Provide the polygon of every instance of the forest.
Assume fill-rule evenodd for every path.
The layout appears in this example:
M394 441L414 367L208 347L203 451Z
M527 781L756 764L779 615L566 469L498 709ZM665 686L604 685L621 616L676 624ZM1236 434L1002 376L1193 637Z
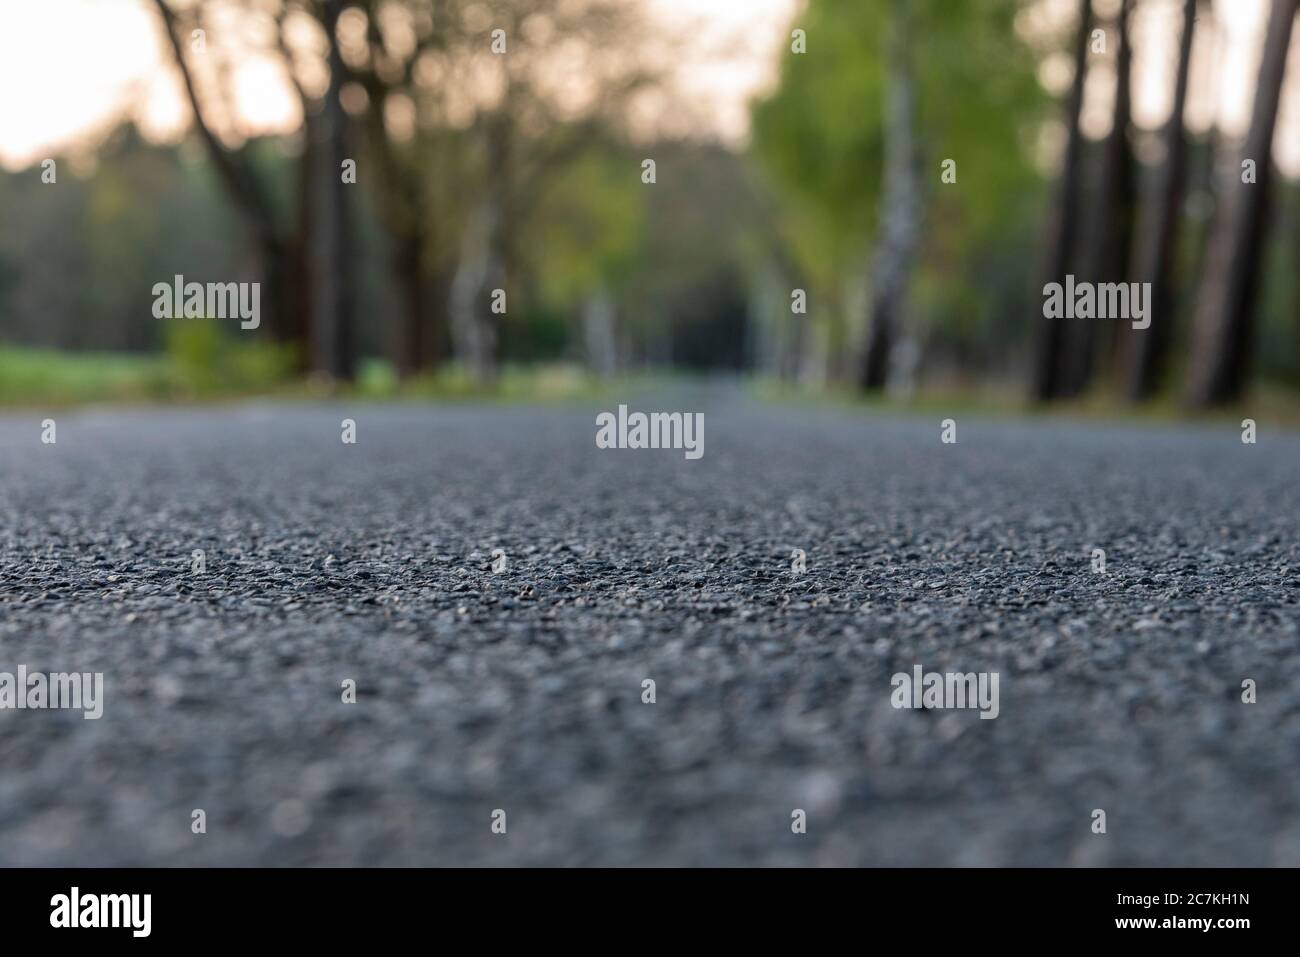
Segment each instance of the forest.
M639 375L725 372L795 393L915 400L928 394L997 397L1014 404L1076 403L1200 410L1261 399L1290 406L1300 379L1299 59L1295 0L1225 3L1202 0L807 0L767 25L769 78L746 97L742 132L724 132L688 66L720 54L700 41L697 21L668 19L635 0L154 0L137 4L158 46L158 71L188 115L170 137L148 130L138 98L125 97L91 130L0 172L0 399L14 401L103 391L152 396L263 391L309 381L313 388L491 392L518 370L557 370L588 383ZM201 283L258 283L262 320L256 330L197 318L157 319L152 288L180 275ZM1049 290L1075 282L1131 287L1150 315L1135 323L1063 312ZM281 130L248 132L245 74L257 68L290 104ZM1242 40L1248 7L1259 22Z

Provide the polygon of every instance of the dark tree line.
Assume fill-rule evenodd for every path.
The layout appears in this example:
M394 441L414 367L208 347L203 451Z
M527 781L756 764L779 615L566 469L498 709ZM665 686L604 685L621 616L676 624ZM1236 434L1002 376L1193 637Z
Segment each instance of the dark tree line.
M1130 138L1131 53L1128 28L1137 0L1123 0L1114 28L1117 78L1112 130L1100 150L1097 186L1089 192L1080 119L1090 40L1096 22L1091 0L1081 0L1075 48L1075 75L1066 107L1068 139L1048 249L1046 282L1061 282L1073 268L1087 282L1151 282L1151 323L1147 329L1114 328L1084 319L1070 321L1041 317L1030 392L1039 402L1078 395L1088 387L1099 365L1114 361L1126 394L1135 401L1155 395L1169 371L1179 298L1195 303L1183 396L1188 405L1199 408L1235 401L1245 393L1258 315L1263 253L1269 226L1272 171L1271 151L1290 40L1298 7L1298 0L1271 0L1249 130L1227 178L1208 236L1201 276L1179 277L1176 258L1188 173L1188 143L1184 120L1194 32L1198 18L1209 11L1205 0L1184 0L1172 111L1161 137L1164 157L1147 195L1138 199ZM1078 249L1083 234L1091 233L1085 250ZM1114 334L1114 341L1106 343L1102 332Z
M492 382L502 354L506 303L537 286L537 261L547 250L525 249L521 240L568 164L619 139L629 99L663 70L642 52L651 50L637 5L623 0L283 0L272 8L246 1L234 5L252 23L270 19L271 40L258 53L278 59L300 98L304 127L291 203L279 203L271 172L256 161L256 144L228 145L205 108L211 96L222 96L230 66L193 45L194 31L216 27L204 5L154 0L183 80L197 134L233 208L240 212L259 253L268 325L276 340L296 347L304 367L342 381L353 377L357 362L356 213L340 166L351 159L376 212L402 312L391 340L394 368L403 378L433 368L447 357L449 346L481 382ZM586 79L595 91L579 109L553 87L576 53L589 57ZM289 20L313 22L326 47L323 56L300 39L290 42ZM313 95L300 79L320 65L328 75L328 86ZM347 17L346 41L338 27Z
M259 170L249 144L234 149L224 144L205 112L191 58L206 51L206 41L195 38L206 29L201 6L178 12L165 0L154 0L181 75L197 132L233 206L242 214L260 253L264 304L271 333L277 342L295 346L300 363L344 379L352 378L355 362L351 324L355 298L348 246L350 229L348 203L338 163L347 155L347 124L339 97L343 80L336 28L341 2L326 0L307 8L320 18L329 43L330 84L321 102L315 104L296 80L283 32L288 7L281 7L275 20L275 49L283 56L300 101L304 118L304 140L291 209L287 215L274 207L274 187ZM325 223L315 223L312 215L320 216Z
M433 368L453 353L483 382L495 378L508 325L496 305L537 292L537 252L526 242L554 176L613 124L649 71L634 61L640 35L628 28L629 3L612 0L285 0L274 8L269 54L279 56L300 100L305 125L289 191L259 157L256 142L232 147L207 115L211 84L223 82L223 71L201 63L190 36L206 26L204 5L155 0L181 75L197 134L232 208L238 212L259 255L270 335L296 348L303 367L346 381L357 369L356 212L339 167L360 154L373 172L364 185L384 235L392 286L402 307L391 339L394 368L403 378ZM1192 143L1184 123L1197 24L1210 13L1210 0L1183 0L1170 116L1158 135L1160 160L1145 176L1134 145L1131 23L1148 0L1123 0L1105 16L1092 0L1079 0L1072 49L1074 75L1063 105L1065 145L1040 266L1043 281L1062 283L1068 273L1090 283L1150 283L1150 326L1033 315L1030 393L1037 402L1074 398L1109 382L1134 402L1171 390L1174 370L1182 372L1181 395L1194 408L1235 401L1248 385L1275 184L1270 154L1298 0L1271 0L1250 124L1238 156L1216 130L1208 143ZM869 278L854 359L839 364L862 390L886 386L908 332L909 285L926 255L922 220L942 202L919 170L933 167L934 61L925 54L926 32L945 25L944 5L878 0L880 50L878 207L870 256L857 269ZM619 67L595 83L602 93L584 117L557 118L564 110L545 93L559 36L592 50L625 42ZM1115 70L1110 130L1100 142L1091 143L1082 128L1084 93L1100 35ZM1183 261L1193 161L1206 154L1218 201L1208 227L1196 229L1203 262L1191 270ZM612 366L614 309L606 292L610 277L596 274L577 298L600 367ZM286 22L306 16L325 40L323 54L290 47ZM483 28L469 26L482 6L510 43L510 56L493 56ZM298 61L317 55L329 77L324 89L306 89ZM523 23L540 13L551 23L551 39L533 37ZM346 14L365 22L343 45L338 25ZM390 115L405 109L415 117L405 135L394 128ZM387 16L404 16L409 36L396 43ZM496 99L480 102L483 86L500 88ZM345 110L348 88L364 102ZM269 8L249 5L249 16L265 16ZM450 118L469 107L469 124Z
M1289 45L1300 0L1274 0L1270 12L1250 125L1235 172L1243 176L1243 164L1254 164L1255 183L1228 191L1210 239L1205 275L1199 294L1187 391L1188 402L1199 407L1233 400L1243 394L1254 337L1264 241L1269 225L1272 166L1270 158Z

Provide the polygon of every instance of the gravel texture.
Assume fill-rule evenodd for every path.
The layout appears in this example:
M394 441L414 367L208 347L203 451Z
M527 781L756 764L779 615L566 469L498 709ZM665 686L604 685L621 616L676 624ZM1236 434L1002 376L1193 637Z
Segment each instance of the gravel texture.
M95 722L70 711L0 710L0 865L816 864L821 865L1300 865L1300 552L1296 530L1300 437L1261 425L1258 445L1243 445L1235 424L1162 427L957 418L957 444L941 444L939 417L761 405L725 388L631 401L633 408L704 411L705 457L688 462L680 451L597 450L594 407L239 405L218 408L5 413L0 425L0 670L104 672L104 716ZM893 709L890 676L919 664L929 671L998 671L1001 714ZM57 445L40 444L40 419L57 418ZM341 418L357 420L357 444L340 442ZM792 809L807 811L807 834L791 833ZM1093 808L1107 811L1107 834L1091 833ZM1107 573L1092 572L1092 548L1106 549ZM1258 703L1240 701L1244 678L1257 682ZM207 834L190 832L194 808L206 811ZM807 573L791 573L794 548L807 552ZM507 812L506 834L490 831L496 808ZM206 573L191 572L193 550L205 550ZM340 700L347 678L357 682L356 704ZM656 703L642 703L643 680L655 680ZM507 569L492 572L494 548L505 550Z

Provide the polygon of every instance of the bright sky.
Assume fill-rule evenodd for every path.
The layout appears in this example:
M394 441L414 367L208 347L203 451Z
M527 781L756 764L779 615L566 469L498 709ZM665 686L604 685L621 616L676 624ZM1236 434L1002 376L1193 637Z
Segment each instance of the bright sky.
M182 132L189 116L150 0L0 0L0 165L18 169L109 127L121 116L134 117L150 137L172 140ZM654 14L677 26L690 21L703 51L681 66L681 82L722 135L735 140L745 136L748 98L773 80L775 60L787 39L786 29L801 0L649 0ZM1258 65L1259 39L1269 0L1214 0L1218 33L1201 32L1188 118L1195 129L1217 120L1232 135L1245 130ZM1144 0L1135 30L1138 49L1134 115L1140 124L1156 126L1167 114L1178 20L1178 0ZM239 64L234 77L234 101L239 127L246 134L291 128L299 122L297 105L275 63L253 60ZM1300 176L1300 33L1296 31L1276 146L1279 161L1291 176ZM1108 95L1114 76L1103 65L1090 76L1085 120L1091 133L1103 132L1108 122ZM1074 0L1038 0L1046 22L1072 13ZM1048 86L1060 81L1062 65L1047 63L1041 73ZM816 37L809 37L809 55L815 55Z

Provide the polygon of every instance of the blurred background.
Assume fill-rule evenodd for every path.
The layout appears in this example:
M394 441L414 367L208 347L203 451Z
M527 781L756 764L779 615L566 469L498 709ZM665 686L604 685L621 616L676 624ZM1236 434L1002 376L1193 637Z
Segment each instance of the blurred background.
M633 377L726 372L774 393L1019 408L1052 403L1085 409L1174 411L1249 408L1300 418L1300 47L1296 0L38 0L0 0L0 402L10 404L346 391L378 396L563 396ZM1155 321L1143 332L1120 320L1043 320L1043 285L1070 273L1083 282L1152 282ZM152 287L180 273L189 282L261 282L261 328L247 332L232 320L154 318Z

